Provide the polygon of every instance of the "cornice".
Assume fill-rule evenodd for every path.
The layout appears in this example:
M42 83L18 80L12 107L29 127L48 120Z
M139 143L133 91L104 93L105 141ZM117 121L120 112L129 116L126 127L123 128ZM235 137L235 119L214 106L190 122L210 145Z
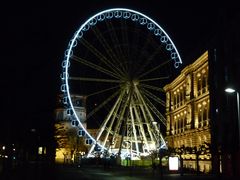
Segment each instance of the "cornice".
M175 78L172 82L166 85L165 85L163 89L167 92L168 91L176 88L179 84L185 80L186 76L192 72L193 72L204 64L208 62L207 59L208 61L208 51L205 52L195 61L191 64L185 67L181 72L179 76Z

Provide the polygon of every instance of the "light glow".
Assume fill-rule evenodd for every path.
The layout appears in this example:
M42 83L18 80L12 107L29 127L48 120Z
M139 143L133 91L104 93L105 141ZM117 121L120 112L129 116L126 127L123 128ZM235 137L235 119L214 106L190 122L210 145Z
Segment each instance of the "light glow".
M38 147L38 154L41 155L43 154L43 147Z
M227 88L226 87L225 92L230 93L234 93L235 91L235 89L231 88Z
M169 157L169 170L172 171L177 171L179 168L179 162L178 157Z

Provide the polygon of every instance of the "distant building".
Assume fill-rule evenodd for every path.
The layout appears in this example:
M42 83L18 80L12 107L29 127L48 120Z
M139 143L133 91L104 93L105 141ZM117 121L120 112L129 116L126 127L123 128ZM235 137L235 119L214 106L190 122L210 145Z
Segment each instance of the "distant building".
M55 111L55 138L57 146L56 148L56 152L55 161L58 163L68 163L73 162L76 157L76 155L83 155L88 152L87 151L87 147L86 147L84 142L84 138L78 136L78 127L72 125L72 121L70 118L68 110L64 105L64 99L62 95L59 95L57 99L57 107ZM84 127L86 128L86 97L84 96L76 95L72 95L72 102L76 112Z
M74 95L71 96L73 105L77 114L77 115L84 126L86 127L86 96ZM59 95L57 98L57 107L55 111L55 115L56 121L71 121L70 116L68 114L67 109L68 108L64 107L64 100L63 95Z
M167 135L166 139L169 147L176 150L181 156L183 160L183 167L197 170L197 169L203 172L207 172L211 171L211 156L209 148L211 143L210 113L210 107L208 75L208 53L207 51L194 62L183 69L178 77L169 84L168 84L163 88L166 92L166 101ZM198 163L199 167L196 167Z

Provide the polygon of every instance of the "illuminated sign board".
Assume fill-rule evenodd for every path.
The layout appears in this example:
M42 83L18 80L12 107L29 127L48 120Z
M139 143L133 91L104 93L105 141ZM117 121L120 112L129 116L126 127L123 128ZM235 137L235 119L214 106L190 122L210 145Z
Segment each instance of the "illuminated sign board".
M178 157L169 157L169 170L173 171L177 171L179 168L179 162Z

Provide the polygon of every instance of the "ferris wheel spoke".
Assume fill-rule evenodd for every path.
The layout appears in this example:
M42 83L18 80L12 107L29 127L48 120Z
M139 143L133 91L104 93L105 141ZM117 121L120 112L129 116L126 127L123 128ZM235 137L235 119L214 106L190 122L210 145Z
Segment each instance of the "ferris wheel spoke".
M120 77L117 73L116 75L115 73L108 70L100 66L86 60L80 57L78 57L74 55L70 57L72 58L70 59L73 59L75 61L85 65L89 67L91 67L91 68L103 73L115 78L120 79L121 79L121 75Z
M130 107L132 101L133 93L134 90L132 86L130 86L128 90L127 89L128 93L124 109L126 109L126 113L123 113L122 116L119 116L123 119L120 121L124 124L122 125L123 129L121 133L120 145L118 153L119 157L121 153L121 151L123 144L124 139L127 128L127 124L129 116L130 111L129 107Z
M146 114L150 117L145 117L145 119L150 119L152 124L154 121L154 119L150 111L146 102L146 98L143 98L146 96L142 97L144 96L140 93L140 90L136 87L135 87L137 95L137 97L139 101L140 103L141 101L141 105L142 104L145 109L146 107L146 113L144 114Z
M142 73L149 64L151 64L152 60L154 60L154 58L158 53L159 55L159 53L162 48L160 45L154 52L155 53L153 53L149 56L150 57L145 60L144 61L144 62L138 70L137 73L138 75Z
M150 125L151 123L151 116L150 118L146 111L144 107L142 106L144 105L140 105L140 107L139 107L141 110L144 118L146 122L149 134L152 141L157 138L154 136L156 136L153 132Z
M122 102L119 102L116 107L115 112L114 114L113 112L112 120L111 118L110 125L106 128L107 132L107 133L104 140L103 145L105 146L106 143L108 139L110 132L113 136L114 133L113 129L113 125L115 121L118 117L117 111L118 113L121 103ZM112 137L109 147L113 145L113 139Z
M151 98L153 100L165 107L166 105L165 101L164 101L150 92L144 88L142 88L141 91L142 92L147 96Z
M121 81L120 80L106 79L93 78L85 77L69 77L70 80L76 80L83 81L94 82L98 82L113 83L120 83Z
M143 122L140 118L139 113L136 107L136 105L133 109L135 113L137 121L139 125L140 129L140 133L142 136L145 144L146 144L148 151L149 153L150 148L148 144L148 142L145 132L143 125Z
M134 105L130 106L130 114L132 125L134 137L136 150L137 151L137 155L139 155L139 151L138 140L136 130L136 124L135 119L133 115L133 107L132 109L133 106Z
M123 98L120 111L119 118L114 129L113 140L115 143L116 137L118 134L119 134L121 126L123 125L121 124L125 121L123 119L125 114L128 103L128 95L127 98L125 93L125 99L123 96ZM122 145L120 141L120 147L121 149L121 145Z
M139 41L140 31L137 27L136 25L135 28L132 42L129 42L134 44L136 45L139 45L140 44ZM129 58L130 58L131 61L135 59L136 60L137 60L139 56L139 52L138 48L140 47L136 46L138 47L134 47L134 49L131 49L132 53L131 53ZM131 63L128 68L129 69L131 70L135 72L137 70L136 67L137 66L131 66L130 67ZM129 68L134 68L132 69Z
M158 118L166 127L166 119L164 117L158 110L145 95L144 98L148 106L151 110Z
M152 78L146 79L140 79L139 82L146 82L153 81L162 80L169 79L169 76L167 76L163 77Z
M163 89L158 87L146 84L142 83L141 84L140 86L150 89L161 92L165 92Z
M103 146L106 147L107 140L109 140L109 134L113 134L113 132L110 128L106 127L105 128L106 134L105 132L103 136L102 136L104 139L102 143ZM107 151L109 151L109 149L112 143L110 141L109 143L109 147L108 145Z
M140 78L147 75L148 74L152 72L157 70L171 61L172 60L169 60L165 61L157 66L140 75L139 78Z
M135 65L137 66L136 70L137 68L137 73L138 75L138 71L142 68L142 65L148 63L146 62L150 63L151 59L153 59L153 58L155 55L156 49L155 52L152 54L151 55L149 59L148 57L146 61L144 53L145 53L145 49L147 49L147 47L150 43L151 41L152 43L151 35L152 37L152 33L149 32L146 38L145 38L146 40L144 44L139 52L140 52L139 55L138 59L139 63Z
M123 44L124 44L126 48L124 49L126 57L130 57L130 50L128 44L129 46L129 41L128 34L127 30L126 21L121 21L121 25L122 29L121 34L123 40Z
M115 97L117 96L118 93L119 95L119 91L116 92L110 96L104 101L89 113L86 118L87 120L98 111L102 108L110 101ZM107 90L102 90L105 91ZM96 94L95 92L94 94Z
M120 71L119 67L116 66L116 63L111 63L113 62L109 60L91 44L83 38L82 37L81 43L89 50L102 62L109 68L113 70L114 72L120 76L123 76L123 74L121 70Z
M96 140L100 140L99 139L101 136L103 132L104 131L107 124L109 120L112 116L114 112L114 111L116 108L119 102L120 104L122 100L123 91L122 93L121 91L121 93L117 100L113 106L111 110L107 116L99 129L99 130Z
M148 122L149 128L152 130L149 132L153 132L151 137L152 139L154 135L155 139L158 139L157 134L159 134L159 130L158 132L156 131L157 127L156 123L154 126L153 122L155 121L152 115L150 110L149 109L148 105L145 100L143 96L140 92L138 88L136 87L135 87L137 95L137 97L139 101L139 103L140 101L142 105L139 107L142 109L145 120Z
M121 102L122 100L122 96L124 93L124 91L122 91L119 96L117 100L110 111L106 118L105 117L104 121L100 127L97 134L96 138L96 142L99 140L103 132L104 131L107 124L109 120L112 116L116 108L117 104ZM88 154L88 155L91 154L95 145L92 145L92 146L89 151Z
M123 74L122 75L126 74L126 73L125 69L121 68L123 67L121 64L121 62L118 57L114 52L111 47L108 43L107 41L102 34L98 29L97 27L93 29L93 31L95 34L97 38L102 45L105 50L113 62L113 63L119 67L117 68L121 70L119 71Z
M87 95L87 97L89 97L103 93L104 93L111 90L118 88L119 88L119 85L109 88L101 90L95 92L91 92L93 93Z
M112 33L110 33L110 35L114 45L117 49L117 51L116 51L118 58L119 56L122 61L126 60L126 56L125 58L124 55L122 48L120 47L120 43L118 38L116 34L116 31L111 22L112 21L106 21L107 26ZM120 65L125 72L126 72L126 69L122 63Z

